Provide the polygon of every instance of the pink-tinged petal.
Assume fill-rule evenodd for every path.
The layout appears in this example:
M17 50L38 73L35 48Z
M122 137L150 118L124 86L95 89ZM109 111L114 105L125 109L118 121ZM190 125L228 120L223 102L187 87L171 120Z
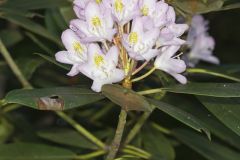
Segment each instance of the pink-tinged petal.
M104 82L99 80L94 80L92 85L91 89L96 92L101 92L102 87L104 84Z
M113 41L112 40L114 36L117 32L117 29L107 29L106 33L107 31L107 33L105 38L109 41Z
M75 66L74 64L70 71L67 75L72 77L75 76L80 72L78 68L79 66L76 64Z
M170 46L168 47L163 47L161 52L164 56L165 57L168 59L172 57L180 48L180 46Z
M137 18L133 20L132 26L132 30L130 31L135 32L136 32L142 36L143 34L143 25L142 18Z
M90 0L74 0L73 4L81 8L84 8L85 6Z
M152 30L150 29L154 28L154 23L153 19L147 16L143 17L142 16L142 21L144 25L144 30Z
M149 51L142 55L142 58L143 56L146 61L150 61L151 59L155 57L159 54L159 50L155 49L150 49Z
M174 38L170 40L166 40L160 39L159 40L158 44L159 42L159 46L170 46L171 45L180 46L186 43L186 41L179 38Z
M68 29L66 30L62 33L62 41L65 47L68 51L70 51L74 50L73 45L71 45L75 42L80 42L80 39L72 30Z
M200 56L202 57L198 59L211 63L216 64L220 64L220 60L216 57L211 55L210 56L202 55L204 56Z
M128 54L131 58L138 61L145 60L143 56L138 53L129 51Z
M74 64L74 62L69 59L69 53L66 51L59 51L61 52L57 52L55 55L56 60L59 62L67 64Z
M168 26L168 27L172 33L174 33L176 37L178 37L184 34L185 31L189 28L187 24L177 24L173 23Z
M114 23L112 15L110 10L105 9L104 14L104 19L106 23L107 28L113 28Z
M112 46L106 55L106 60L110 62L113 62L113 66L116 67L118 63L119 53L119 51L117 47L115 46L113 46L113 48Z
M86 37L82 38L82 41L86 43L98 42L103 41L103 38L94 36L91 35L91 36Z
M78 18L82 19L83 14L82 16L81 12L81 8L77 7L79 6L74 6L73 9L75 13Z
M157 2L156 7L156 11L158 11L158 14L161 15L165 15L167 12L169 8L169 5L166 3L162 1L158 1L160 2Z
M155 45L156 42L159 37L160 33L160 30L157 28L153 28L152 30L145 32L144 37L144 39L145 43L151 46Z
M180 74L175 74L177 73L173 74L175 73L170 73L170 75L172 75L176 80L182 84L187 84L187 80L186 77Z
M148 16L150 14L151 16L151 14L155 9L157 0L140 0L139 2L139 6L142 11L143 12L144 12L144 9L147 9L148 15L144 15L144 16ZM142 14L146 14L146 13L142 13Z
M173 58L169 59L168 63L169 67L168 71L171 72L181 73L185 71L186 69L186 65L184 61L179 59L171 59Z
M144 61L145 59L143 56L138 54L139 55L137 55L133 58L138 61Z
M92 25L92 18L98 16L96 17L100 18L101 21L103 17L99 17L103 14L101 14L101 10L98 4L94 2L89 2L85 9L85 14L87 23L90 25Z
M89 45L88 50L88 62L90 66L94 66L96 65L94 61L94 57L97 55L103 56L101 57L104 58L104 62L105 60L105 56L100 48L98 44L95 44L93 43Z
M173 7L169 6L167 13L167 19L169 23L175 23L176 19L176 14Z
M76 19L72 20L70 22L70 28L75 32L79 32L85 35L89 35L89 33L87 29L88 27L86 22L82 20Z
M92 71L92 67L87 63L85 63L80 66L82 67L79 67L79 70L82 74L91 79L93 79L93 76L91 75Z
M110 78L111 83L116 83L122 81L124 79L125 75L124 71L120 69L114 69L114 72L113 70L114 74L112 74L111 80Z

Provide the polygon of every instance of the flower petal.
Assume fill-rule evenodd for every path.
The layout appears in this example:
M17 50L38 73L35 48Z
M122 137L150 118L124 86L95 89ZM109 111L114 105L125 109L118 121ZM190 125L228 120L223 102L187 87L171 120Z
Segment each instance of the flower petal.
M187 81L186 77L180 74L176 74L170 73L170 75L171 75L178 81L182 84L186 84L187 82Z
M70 60L68 56L69 56L69 53L66 51L59 51L61 52L57 52L55 55L56 60L59 62L67 64L74 64L74 62Z
M96 92L101 92L101 89L104 84L104 82L98 80L94 80L92 85L91 89Z
M73 66L70 71L67 75L72 77L75 76L80 72L78 68L80 66L76 64L74 65Z
M159 54L159 50L155 49L150 49L149 51L142 55L142 58L143 56L146 61L150 61L151 59L155 57Z
M119 53L119 51L117 47L116 46L112 46L106 55L106 60L110 62L112 62L113 66L116 67L118 63Z
M82 38L83 36L87 36L89 35L89 31L87 29L88 27L86 22L82 20L78 19L73 19L75 20L71 20L70 23L70 27L73 31L78 33L78 35Z

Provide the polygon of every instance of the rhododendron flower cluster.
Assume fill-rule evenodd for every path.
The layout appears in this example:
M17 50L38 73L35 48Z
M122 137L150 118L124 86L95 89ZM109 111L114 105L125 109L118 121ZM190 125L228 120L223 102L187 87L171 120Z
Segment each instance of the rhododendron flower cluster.
M219 64L220 63L218 58L212 55L215 47L215 41L208 33L208 21L204 20L204 17L200 15L195 15L192 19L191 27L190 27L187 39L187 45L191 48L189 53L187 54L188 60L188 65L192 67L194 67L200 60L215 64Z
M186 63L176 54L185 41L179 38L188 28L188 24L176 24L176 14L173 8L163 1L151 0L75 0L73 8L78 18L71 21L69 28L62 35L62 41L67 51L61 51L56 54L56 58L59 62L72 65L72 69L67 75L74 76L81 73L93 80L92 89L97 92L101 92L101 87L105 84L110 84L120 82L125 79L132 82L142 79L140 78L130 79L134 76L147 64L152 64L152 68L148 75L153 71L157 69L161 70L171 75L178 81L183 84L187 82L186 78L181 74L186 70Z

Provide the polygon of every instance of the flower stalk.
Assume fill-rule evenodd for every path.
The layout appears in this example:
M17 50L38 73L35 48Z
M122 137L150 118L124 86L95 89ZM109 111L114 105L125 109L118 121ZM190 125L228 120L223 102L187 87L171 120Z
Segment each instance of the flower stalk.
M143 75L139 77L132 80L131 82L136 82L141 80L147 77L153 73L156 69L154 66L153 68Z

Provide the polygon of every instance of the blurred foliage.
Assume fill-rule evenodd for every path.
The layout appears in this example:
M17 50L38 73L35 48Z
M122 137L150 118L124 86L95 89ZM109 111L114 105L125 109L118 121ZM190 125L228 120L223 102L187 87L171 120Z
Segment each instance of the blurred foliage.
M58 63L54 59L54 53L63 48L60 40L61 32L68 27L69 20L73 18L72 4L71 0L0 0L0 38L11 54L20 70L33 87L41 89L22 89L21 84L8 66L3 57L0 57L0 109L0 160L39 160L102 159L106 153L104 146L110 143L113 136L119 109L118 105L125 106L129 103L128 110L138 110L129 112L127 127L124 138L128 137L129 132L134 128L135 124L144 126L128 145L122 146L120 154L116 160L141 159L164 160L183 159L206 160L240 160L240 86L239 82L240 74L240 30L240 4L239 0L165 0L175 7L179 15L188 19L196 13L203 13L210 22L210 33L216 40L215 54L220 58L222 65L216 67L202 63L194 70L186 72L191 83L185 86L176 85L172 78L161 72L156 73L156 76L134 86L135 91L127 90L121 87L114 85L105 86L103 94L96 94L89 90L90 80L82 76L70 78L65 75L69 67ZM37 111L37 109L44 110L66 110L69 117L62 120L62 112L56 112L58 116L50 111ZM144 92L137 92L151 88L159 88L153 93L143 98ZM89 135L81 125L85 127L92 134ZM91 141L94 136L96 141Z

